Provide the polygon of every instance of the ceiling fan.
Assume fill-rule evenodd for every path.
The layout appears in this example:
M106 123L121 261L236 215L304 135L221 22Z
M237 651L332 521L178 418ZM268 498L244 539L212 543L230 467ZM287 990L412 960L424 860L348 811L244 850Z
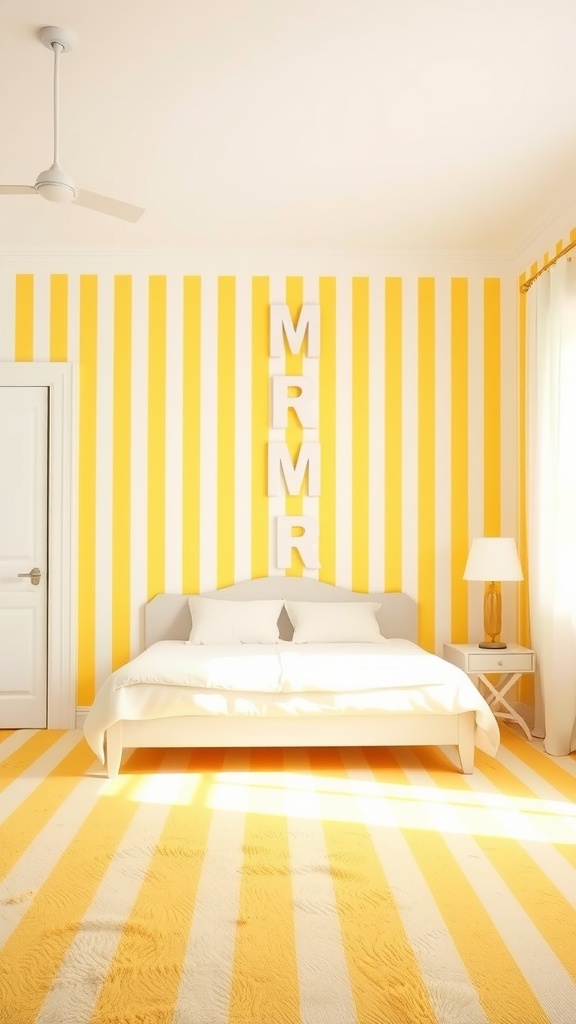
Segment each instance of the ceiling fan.
M40 29L38 34L41 42L48 48L52 49L54 56L54 153L52 165L38 175L34 185L0 185L0 195L10 195L25 194L38 195L52 202L73 202L77 205L116 217L126 221L135 222L143 215L144 209L94 192L78 189L71 177L63 171L59 163L59 111L58 107L59 61L60 54L68 52L73 48L75 37L69 30L50 26Z

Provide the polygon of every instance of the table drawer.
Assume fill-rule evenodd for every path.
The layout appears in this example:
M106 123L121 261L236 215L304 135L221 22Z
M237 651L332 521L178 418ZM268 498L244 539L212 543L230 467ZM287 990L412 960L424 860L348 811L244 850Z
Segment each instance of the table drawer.
M531 653L522 654L516 653L506 654L506 652L483 652L479 653L469 653L468 658L468 672L496 673L515 672L530 672L534 671L533 657Z

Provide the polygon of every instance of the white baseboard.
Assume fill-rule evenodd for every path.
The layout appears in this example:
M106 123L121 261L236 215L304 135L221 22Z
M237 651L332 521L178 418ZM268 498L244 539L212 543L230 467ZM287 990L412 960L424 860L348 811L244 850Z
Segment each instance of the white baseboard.
M85 719L90 708L88 707L77 707L75 717L75 729L83 729Z
M532 731L534 724L534 709L525 703L521 702L515 702L511 704L515 710L524 720L530 731Z

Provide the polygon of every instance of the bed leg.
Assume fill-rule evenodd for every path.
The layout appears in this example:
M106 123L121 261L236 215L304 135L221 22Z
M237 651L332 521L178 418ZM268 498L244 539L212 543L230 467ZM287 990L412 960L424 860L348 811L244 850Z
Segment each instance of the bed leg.
M108 778L117 778L121 763L123 750L122 743L122 722L117 722L106 730L105 743L106 765Z
M458 751L463 774L473 774L474 766L474 747L475 717L474 712L467 712L459 715L459 728Z

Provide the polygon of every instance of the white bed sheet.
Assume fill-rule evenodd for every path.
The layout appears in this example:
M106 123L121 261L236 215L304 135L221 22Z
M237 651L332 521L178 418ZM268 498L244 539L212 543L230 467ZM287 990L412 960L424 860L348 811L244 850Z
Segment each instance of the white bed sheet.
M84 734L92 750L104 762L104 731L118 721L191 716L257 716L280 717L385 714L456 714L474 710L476 719L475 746L493 755L499 746L499 727L488 705L463 671L407 641L396 640L381 644L306 645L305 651L289 643L201 649L182 641L160 641L111 675L100 689L85 720ZM237 685L239 671L243 671L240 690Z

